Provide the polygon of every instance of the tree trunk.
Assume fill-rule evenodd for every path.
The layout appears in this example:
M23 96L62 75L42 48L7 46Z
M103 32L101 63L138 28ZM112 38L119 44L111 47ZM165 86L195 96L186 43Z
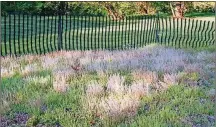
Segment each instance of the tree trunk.
M173 18L183 18L184 17L184 13L185 7L183 2L176 2L175 4L174 15L175 17Z

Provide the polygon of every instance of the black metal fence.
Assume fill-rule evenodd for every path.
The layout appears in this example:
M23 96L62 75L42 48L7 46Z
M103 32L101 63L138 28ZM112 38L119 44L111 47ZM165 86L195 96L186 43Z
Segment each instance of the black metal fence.
M158 16L130 16L126 17L122 20L113 20L109 17L89 16L76 16L68 15L48 16L36 15L14 14L10 14L10 15L2 17L1 25L2 31L1 56L12 55L18 55L30 53L41 54L48 52L59 50L98 50L105 49L109 50L124 49L140 47L153 43L158 43L163 45L179 47L201 47L215 44L214 37L215 27L213 21L206 21L190 19L159 18Z

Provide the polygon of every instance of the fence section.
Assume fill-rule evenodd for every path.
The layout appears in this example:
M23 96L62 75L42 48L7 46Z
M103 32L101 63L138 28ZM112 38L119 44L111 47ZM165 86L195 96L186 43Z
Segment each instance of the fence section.
M9 15L2 18L2 44L1 54L2 56L9 55L19 55L29 53L41 54L59 50L95 50L104 49L111 50L132 48L141 47L153 43L159 43L164 45L180 47L195 47L206 46L214 44L214 33L215 31L214 22L197 20L185 19L160 18L156 16L130 16L126 17L122 20L113 20L108 17L86 16L77 16L67 15L49 16L35 15L16 14L12 15Z
M191 48L202 47L212 45L215 43L215 39L214 35L215 29L215 22L211 21L207 21L190 19L182 19L164 18L160 18L159 21L159 29L158 27L159 35L159 43L162 44L170 46L181 47L193 47Z

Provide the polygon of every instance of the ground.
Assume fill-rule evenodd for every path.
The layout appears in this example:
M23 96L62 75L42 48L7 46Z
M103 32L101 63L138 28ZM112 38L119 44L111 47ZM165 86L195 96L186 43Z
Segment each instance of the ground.
M1 98L0 117L0 126L56 126L60 127L77 126L130 126L134 127L139 126L182 126L211 127L215 126L214 110L215 92L214 86L216 82L214 78L215 73L215 63L216 49L211 47L196 49L179 49L157 45L149 45L143 48L123 50L124 51L65 51L50 53L43 55L27 55L15 58L13 57L7 57L3 58L1 68L2 82L1 88L3 91Z

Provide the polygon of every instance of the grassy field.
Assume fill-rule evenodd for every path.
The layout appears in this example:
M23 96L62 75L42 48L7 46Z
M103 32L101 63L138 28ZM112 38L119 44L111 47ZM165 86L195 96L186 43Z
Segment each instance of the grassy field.
M58 50L58 46L62 49L68 50L101 49L107 49L111 50L116 49L125 49L138 47L142 47L151 43L160 43L166 45L180 47L201 47L214 44L214 22L210 21L206 21L183 19L181 20L162 18L157 22L156 18L152 17L138 16L134 16L129 18L125 18L128 20L113 21L108 18L104 17L69 17L64 16L62 22L63 26L62 31L62 41L58 41L58 17L54 17L42 16L43 17L35 16L31 17L15 16L15 19L12 14L9 21L9 17L3 18L2 21L2 53L3 55L11 53L13 54L36 53L43 53ZM157 32L158 36L155 36Z
M1 87L0 126L61 126L65 127L72 126L84 127L93 126L103 126L107 127L116 126L120 127L127 126L135 127L140 126L157 127L161 126L165 127L170 126L192 126L211 127L215 126L214 109L214 101L216 80L214 79L215 71L215 62L216 51L215 47L205 48L200 48L195 50L189 49L177 49L155 45L150 45L135 50L113 51L64 51L46 54L47 55L27 55L15 58L11 57L6 57L2 59L1 72L2 78Z

